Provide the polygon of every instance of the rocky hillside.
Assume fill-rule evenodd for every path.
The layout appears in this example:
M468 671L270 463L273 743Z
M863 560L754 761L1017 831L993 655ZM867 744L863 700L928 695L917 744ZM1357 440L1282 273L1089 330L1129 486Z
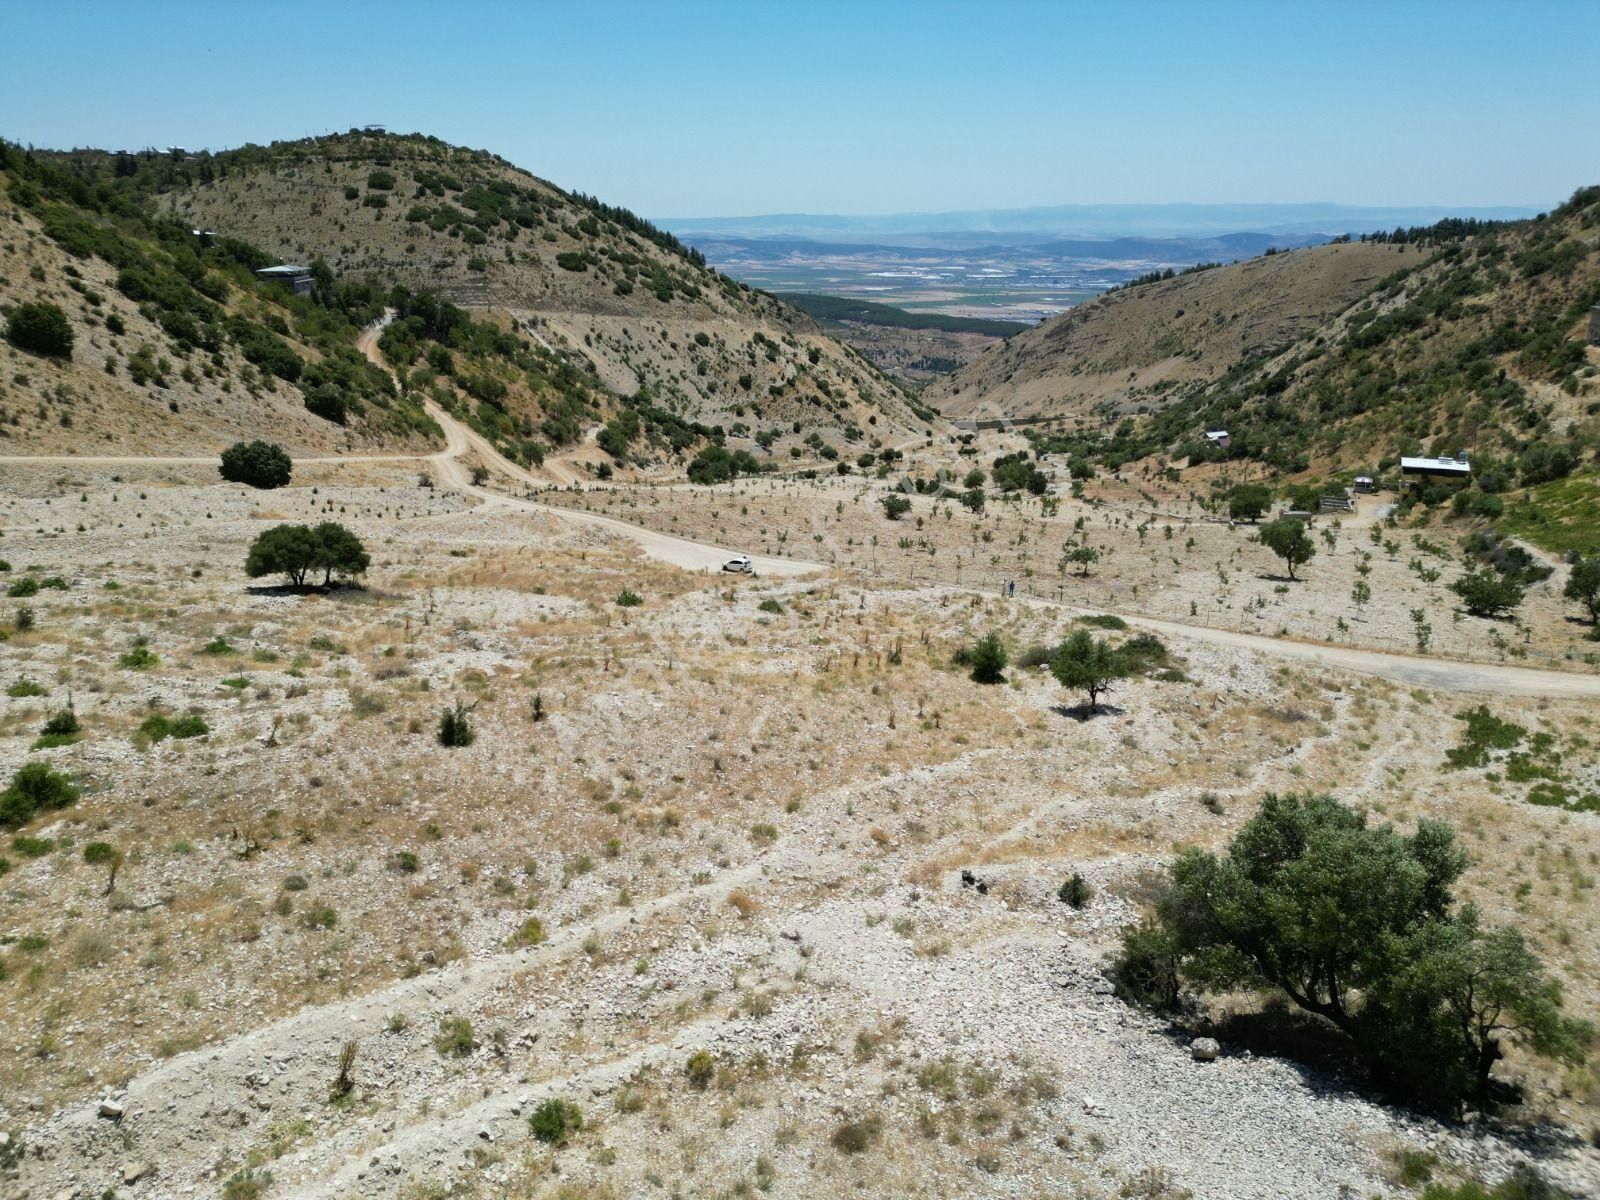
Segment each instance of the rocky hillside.
M206 456L234 441L268 435L297 454L427 448L439 432L418 406L393 395L391 381L366 363L351 344L362 325L382 311L381 300L367 289L331 289L319 301L257 286L250 269L267 258L240 241L196 239L185 226L153 220L122 192L94 185L50 159L0 143L0 213L7 231L0 239L0 311L9 327L23 310L50 314L56 333L37 347L20 334L0 343L0 455L39 454ZM320 416L306 402L313 396L336 397Z
M1025 417L1097 414L1109 417L1165 404L1182 386L1214 382L1240 361L1283 350L1367 293L1386 275L1418 258L1400 246L1356 242L1267 255L1229 266L1197 270L1111 292L1014 337L924 390L923 399L953 418Z
M897 440L928 428L899 391L860 356L823 334L810 317L706 268L701 256L632 213L559 188L489 153L450 146L432 137L356 133L192 157L129 156L114 166L164 209L192 226L246 239L285 260L326 262L339 278L425 289L467 308L495 310L548 349L580 356L604 386L624 397L646 390L656 405L686 421L782 430L784 438L861 432L842 441Z
M1600 299L1600 188L1585 188L1551 213L1529 221L1486 224L1456 221L1384 235L1384 240L1300 251L1126 289L1011 342L950 380L942 405L951 414L984 407L1010 416L1056 411L1087 416L1077 429L1053 439L1052 446L1111 466L1154 455L1192 463L1219 458L1250 459L1291 475L1385 470L1400 454L1474 452L1486 484L1538 486L1586 470L1600 436L1600 349L1586 345L1589 311ZM1226 451L1206 445L1200 433L1221 427L1232 435ZM1052 379L1061 381L1061 399L1049 400ZM1246 318L1242 298L1252 295L1254 317Z

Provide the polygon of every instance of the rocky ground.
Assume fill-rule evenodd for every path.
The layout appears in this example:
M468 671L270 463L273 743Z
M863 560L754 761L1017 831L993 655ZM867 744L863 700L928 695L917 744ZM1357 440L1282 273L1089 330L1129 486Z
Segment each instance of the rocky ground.
M534 511L485 510L395 464L323 465L269 495L218 485L198 468L8 468L0 511L7 584L29 573L65 583L0 608L0 770L46 760L83 785L77 804L29 824L0 884L0 1125L19 1161L0 1183L6 1197L552 1196L1401 1197L1400 1152L1432 1154L1436 1178L1497 1177L1529 1160L1577 1196L1600 1191L1600 1076L1512 1056L1529 1103L1489 1121L1453 1126L1382 1104L1355 1079L1274 1056L1229 1010L1256 1011L1250 996L1173 1026L1113 997L1102 965L1177 846L1222 844L1268 790L1329 790L1403 826L1431 814L1456 823L1474 860L1461 892L1529 934L1583 1016L1600 1013L1594 895L1600 816L1537 806L1492 771L1440 772L1473 704L1550 736L1574 785L1594 786L1592 702L1433 692L1206 642L1168 637L1180 680L1130 680L1089 720L1042 669L1013 668L1001 687L975 685L950 660L957 647L994 628L1018 649L1061 637L1072 615L1037 596L1003 600L939 578L904 581L843 565L799 578L709 576L644 559L629 542ZM366 590L300 597L250 585L239 568L248 542L269 520L345 520L374 553ZM763 504L838 516L836 501L752 486L741 492L639 492L627 516L799 558L801 545L743 533ZM1094 540L1110 551L1095 586L1130 610L1161 594L1141 582L1138 518L1095 510ZM528 1119L550 1098L577 1105L583 1124L558 1145L534 1138ZM45 718L71 701L84 727L76 744L30 751ZM433 737L441 710L458 699L470 708L474 744L446 750ZM152 713L201 716L205 735L154 741L140 726ZM80 850L99 839L125 853L113 890ZM1172 542L1197 537L1196 561L1231 534L1195 523ZM1082 910L1056 898L1075 870L1093 891ZM1001 543L1036 528L1009 513L986 525ZM355 1045L348 1093L335 1096L341 1048ZM966 526L917 502L926 530ZM1309 620L1286 599L1268 625ZM139 636L157 661L124 665ZM1271 566L1246 547L1238 571Z

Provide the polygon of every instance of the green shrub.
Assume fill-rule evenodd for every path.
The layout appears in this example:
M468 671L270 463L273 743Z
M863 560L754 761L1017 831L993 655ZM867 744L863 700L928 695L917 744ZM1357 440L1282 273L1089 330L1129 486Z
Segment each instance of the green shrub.
M31 678L22 677L7 687L6 694L13 698L26 698L42 696L48 694L48 689Z
M70 358L74 342L74 332L65 312L56 304L45 302L24 302L12 310L7 322L6 337L11 344L25 351L53 357Z
M545 939L545 933L541 920L535 916L528 916L508 940L508 944L513 948L526 947L541 944Z
M685 1065L685 1074L691 1087L704 1092L714 1078L716 1071L716 1059L707 1049L700 1049L691 1054Z
M911 510L912 506L910 499L898 493L890 493L882 498L882 504L886 515L889 520L897 520L903 515Z
M470 746L475 740L476 734L471 721L469 711L459 699L452 706L441 711L437 732L437 740L440 745L447 748L460 748Z
M226 637L218 635L200 649L201 654L214 657L221 657L238 655L238 651Z
M777 599L769 597L761 601L757 607L759 611L774 614L780 614L784 611L782 605Z
M41 811L53 811L69 806L79 798L79 792L68 777L55 771L45 762L29 762L18 769L6 790L0 793L0 827L15 828L25 824Z
M396 178L393 173L386 170L377 169L370 172L367 181L367 187L372 190L379 191L393 191L396 185Z
M1128 628L1126 621L1118 616L1110 614L1092 614L1080 616L1076 619L1078 623L1084 624L1107 630L1123 631Z
M130 650L118 658L117 664L120 668L130 670L143 670L157 666L159 659L149 648L146 636L141 635L136 637Z
M272 1181L273 1177L270 1171L248 1167L231 1175L225 1182L222 1189L222 1200L261 1200Z
M541 1103L528 1118L532 1135L541 1142L558 1147L565 1144L571 1135L582 1129L582 1113L577 1105L553 1098Z
M281 446L258 440L247 443L241 442L235 443L222 452L219 470L222 478L230 482L236 482L260 489L273 489L289 484L292 473L292 462Z
M13 598L29 598L37 595L40 589L39 580L29 576L17 580L10 585L7 590L7 596Z
M448 1017L441 1020L440 1030L433 1043L438 1053L447 1057L465 1057L473 1052L477 1045L472 1024L466 1017Z
M845 1123L837 1127L830 1136L830 1143L835 1149L847 1154L855 1154L865 1152L877 1141L881 1133L882 1125L881 1118L874 1115Z
M12 849L25 858L34 859L42 857L54 851L56 844L55 840L22 834L18 834L12 838Z
M185 739L203 736L210 732L207 724L200 716L192 714L172 719L164 714L152 714L143 721L138 728L138 733L153 742L158 742L168 738Z
M1093 895L1092 888L1079 872L1074 872L1072 876L1062 884L1058 891L1058 900L1075 909L1082 909L1088 905Z
M644 603L642 598L636 593L628 589L624 589L617 595L615 603L620 607L628 608L640 606Z
M971 667L970 678L980 684L998 684L1004 681L1004 671L1008 662L1007 651L998 633L991 632L978 640L966 655Z
M1450 590L1460 597L1470 614L1493 618L1502 615L1520 605L1524 597L1523 586L1511 577L1502 575L1492 568L1484 567L1461 576L1449 585Z

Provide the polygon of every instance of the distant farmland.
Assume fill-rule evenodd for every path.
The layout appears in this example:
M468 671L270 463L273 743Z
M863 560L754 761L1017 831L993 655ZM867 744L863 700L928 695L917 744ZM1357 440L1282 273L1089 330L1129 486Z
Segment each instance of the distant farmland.
M1027 323L948 315L929 311L915 312L876 302L810 293L778 293L779 298L823 322L851 322L897 328L934 330L947 333L972 333L1004 338L1026 331L1031 326Z

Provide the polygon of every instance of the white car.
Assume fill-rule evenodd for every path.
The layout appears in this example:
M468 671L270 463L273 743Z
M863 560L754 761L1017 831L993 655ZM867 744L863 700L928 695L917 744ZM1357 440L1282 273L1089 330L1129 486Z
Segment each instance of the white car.
M749 556L740 554L735 556L724 563L721 571L737 573L754 574L753 562Z

